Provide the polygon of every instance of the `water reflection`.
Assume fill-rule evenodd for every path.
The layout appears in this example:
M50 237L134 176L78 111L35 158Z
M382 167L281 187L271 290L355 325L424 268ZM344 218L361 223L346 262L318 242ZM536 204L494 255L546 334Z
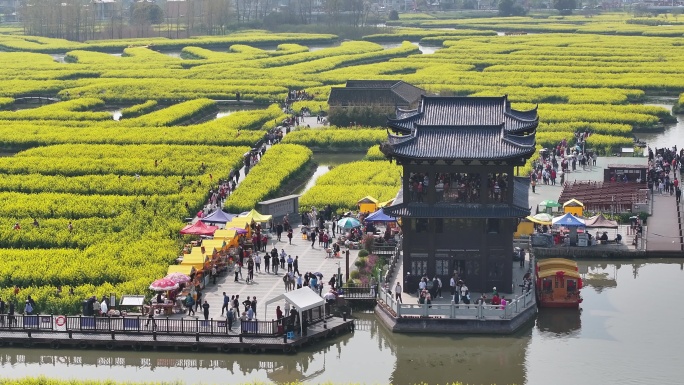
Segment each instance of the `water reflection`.
M536 326L539 331L545 333L551 333L557 337L572 336L577 335L581 327L581 309L541 309L537 316Z
M4 377L21 377L38 373L49 377L103 380L115 378L119 381L176 381L192 384L228 383L262 381L279 383L293 381L348 383L444 383L458 381L465 383L498 383L575 385L580 375L587 383L616 384L638 383L681 384L680 348L684 343L684 335L681 331L682 311L675 296L684 291L684 265L681 260L579 261L580 272L588 280L581 312L568 309L540 309L535 325L511 336L453 336L434 334L399 335L391 333L370 314L355 314L358 318L357 331L300 350L296 355L195 353L187 351L88 351L8 348L0 349L0 370Z

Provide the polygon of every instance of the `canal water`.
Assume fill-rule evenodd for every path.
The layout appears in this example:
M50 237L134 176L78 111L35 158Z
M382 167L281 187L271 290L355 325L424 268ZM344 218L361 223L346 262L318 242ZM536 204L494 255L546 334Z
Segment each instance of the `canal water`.
M584 299L581 311L541 309L535 322L516 335L500 337L482 336L404 335L390 333L370 314L357 314L357 331L300 351L295 355L263 355L178 352L93 351L8 348L0 349L0 371L4 377L19 377L39 374L50 377L128 381L180 381L190 384L200 383L269 382L307 381L312 382L402 384L426 382L432 384L459 381L472 384L497 383L574 385L578 383L597 384L681 384L682 371L679 362L684 335L681 331L684 315L677 296L684 292L684 266L680 260L636 260L617 262L600 261L579 263L586 285L582 292Z
M637 133L635 134L639 139L644 141L652 148L670 148L675 145L677 145L679 150L684 143L684 115L673 115L677 117L678 123L667 125L664 131L650 134L642 133ZM645 105L662 107L671 111L675 101L670 102L662 101L661 102L649 103L645 103Z
M361 160L365 157L365 153L343 153L321 152L317 152L313 154L313 161L318 164L317 168L307 182L294 192L296 194L303 194L315 185L317 179L328 172L336 166L343 164Z

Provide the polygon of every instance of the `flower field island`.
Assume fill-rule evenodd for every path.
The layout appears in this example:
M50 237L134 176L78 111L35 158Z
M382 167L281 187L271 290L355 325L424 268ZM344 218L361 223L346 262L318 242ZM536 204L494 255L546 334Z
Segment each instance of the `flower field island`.
M576 132L591 132L587 143L601 155L632 146L634 133L658 131L675 120L666 108L643 105L652 96L678 98L684 91L684 27L661 28L625 14L610 14L593 17L537 18L440 19L433 15L414 14L412 18L401 18L385 33L366 36L362 41L340 41L335 35L271 32L252 30L221 36L174 39L159 38L79 42L21 35L18 31L0 30L0 172L0 297L11 298L17 286L19 302L32 295L40 313L78 313L83 299L92 295L145 293L150 282L163 274L182 249L178 231L205 203L210 189L243 165L243 154L263 144L268 134L296 111L327 112L331 87L341 87L350 79L402 80L437 95L507 95L517 109L539 108L538 148L554 146L563 139L572 140ZM387 136L385 127L307 127L293 126L281 142L270 147L226 202L225 211L246 212L263 200L278 197L284 185L304 176L318 153L353 152L366 160L340 165L318 178L314 186L301 196L300 208L331 206L337 213L355 209L357 201L368 194L383 202L396 196L401 177L398 167L388 162L377 147ZM296 101L288 111L282 104L292 90L306 90L307 100ZM435 53L423 54L416 43L436 45ZM504 31L528 31L536 34L503 35ZM221 109L230 109L226 116L215 118Z

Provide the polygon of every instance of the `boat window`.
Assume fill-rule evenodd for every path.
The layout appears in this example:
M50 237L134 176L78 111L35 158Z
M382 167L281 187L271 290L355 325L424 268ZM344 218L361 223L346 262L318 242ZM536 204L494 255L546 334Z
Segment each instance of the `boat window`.
M568 280L567 283L567 292L575 292L576 290L577 284L575 280Z
M542 283L543 289L546 292L552 292L553 290L552 283L550 279L548 278L544 278Z

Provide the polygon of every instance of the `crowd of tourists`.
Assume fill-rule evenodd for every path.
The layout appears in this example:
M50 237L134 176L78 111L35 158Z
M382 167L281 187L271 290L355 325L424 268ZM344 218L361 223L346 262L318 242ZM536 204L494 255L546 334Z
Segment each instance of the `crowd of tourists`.
M676 145L670 149L666 148L656 148L654 152L649 146L648 151L648 165L647 184L652 193L658 193L662 195L666 195L675 196L677 202L679 203L681 199L681 188L679 180L676 175L679 169L681 174L681 168L684 157L684 149L681 149L678 153Z

